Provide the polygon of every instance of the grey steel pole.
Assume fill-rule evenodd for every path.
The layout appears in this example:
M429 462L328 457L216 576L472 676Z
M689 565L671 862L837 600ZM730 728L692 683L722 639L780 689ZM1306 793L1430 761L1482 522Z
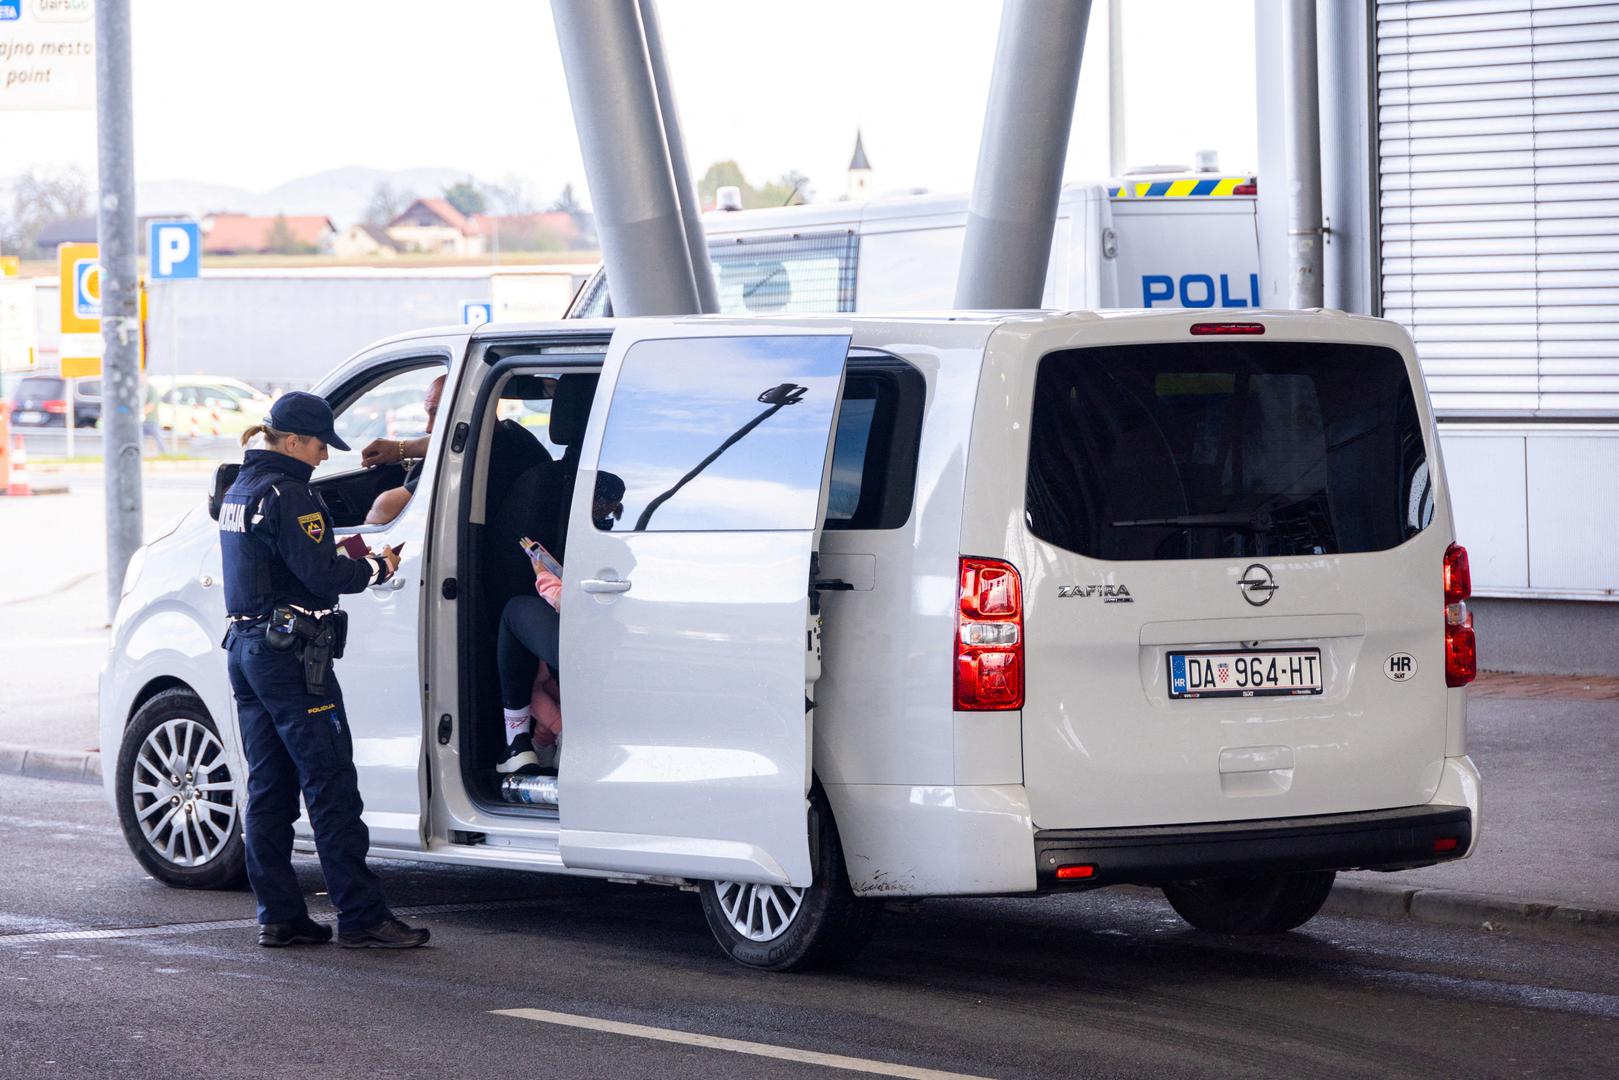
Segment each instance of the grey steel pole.
M1124 76L1124 56L1122 26L1122 0L1108 0L1108 44L1110 177L1121 177L1128 166L1126 158L1126 130Z
M706 313L719 313L719 300L701 217L701 210L684 142L654 0L640 0L640 8L650 64L662 119L675 186L701 310Z
M98 232L101 292L101 330L103 342L102 431L107 529L107 596L109 621L116 615L123 577L130 558L142 543L143 517L138 295L136 268L136 217L134 188L130 16L130 0L102 0L96 5L95 30L98 124L99 192Z
M552 9L615 311L618 315L665 315L698 313L701 309L637 0L552 0Z
M1289 306L1295 309L1318 308L1323 305L1322 200L1320 120L1315 0L1287 0L1283 13L1283 71L1288 195Z
M969 202L966 235L955 300L956 308L1039 308L1042 299L1090 9L1091 0L1005 0L974 187Z

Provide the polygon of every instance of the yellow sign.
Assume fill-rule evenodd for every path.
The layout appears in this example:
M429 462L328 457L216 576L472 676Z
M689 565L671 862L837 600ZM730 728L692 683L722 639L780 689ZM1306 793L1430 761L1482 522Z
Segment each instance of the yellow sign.
M65 243L58 246L58 257L60 281L60 321L62 334L83 333L98 333L100 329L100 270L98 258L98 245L93 243Z
M20 275L20 256L0 256L0 276L9 277L16 277Z
M65 378L99 378L102 373L102 362L100 356L79 356L75 357L61 356L60 361L60 374Z

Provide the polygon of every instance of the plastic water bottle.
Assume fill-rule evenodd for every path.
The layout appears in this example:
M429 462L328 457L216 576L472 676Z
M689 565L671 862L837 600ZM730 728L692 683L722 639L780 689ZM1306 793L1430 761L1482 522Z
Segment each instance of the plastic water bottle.
M544 775L519 775L509 775L502 780L500 792L503 800L510 803L556 808L558 804L558 784L556 776Z

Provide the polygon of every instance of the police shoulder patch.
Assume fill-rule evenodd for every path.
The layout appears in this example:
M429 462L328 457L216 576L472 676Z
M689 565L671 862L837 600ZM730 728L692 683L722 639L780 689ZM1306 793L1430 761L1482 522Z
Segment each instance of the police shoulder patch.
M317 512L300 516L296 520L302 530L312 541L319 542L324 535L325 529L323 514Z

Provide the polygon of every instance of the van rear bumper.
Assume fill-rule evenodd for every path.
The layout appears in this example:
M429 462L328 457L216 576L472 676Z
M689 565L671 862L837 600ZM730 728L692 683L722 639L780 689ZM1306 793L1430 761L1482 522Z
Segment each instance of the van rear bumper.
M1372 869L1385 870L1407 869L1463 857L1472 847L1475 815L1469 807L1431 805L1347 814L1203 824L1078 830L1045 830L1034 833L1037 876L1041 888L1163 883L1187 880L1324 870ZM1065 866L1094 867L1087 878L1058 879L1057 870Z

